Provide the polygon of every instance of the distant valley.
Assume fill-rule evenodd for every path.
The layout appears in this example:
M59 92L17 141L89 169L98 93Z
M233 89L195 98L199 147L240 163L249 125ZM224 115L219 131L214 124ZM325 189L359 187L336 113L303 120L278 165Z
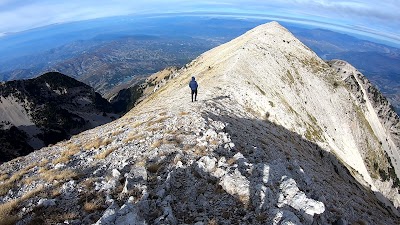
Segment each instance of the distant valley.
M238 36L257 25L266 22L262 20L245 20L230 18L219 18L180 16L182 17L161 17L136 18L126 17L97 20L39 29L31 31L25 35L30 38L23 40L17 36L6 39L0 39L0 80L4 81L19 79L32 78L49 71L57 71L71 76L91 86L106 98L116 95L122 87L129 87L141 82L148 76L169 66L182 67L202 53L212 48L228 41ZM293 34L325 60L342 59L352 64L370 79L390 101L398 112L400 111L400 50L396 48L363 40L344 34L310 27L306 28L291 24L285 24ZM48 36L48 46L44 43ZM89 29L83 27L94 27Z
M188 38L175 39L161 38L153 36L130 36L107 41L97 38L87 41L79 41L32 56L19 58L17 63L14 59L1 69L9 68L7 72L2 72L2 80L10 80L31 78L47 71L57 71L73 77L93 87L97 91L105 95L109 94L115 86L134 80L139 80L144 77L161 70L171 65L182 66L213 46L213 44L204 40Z

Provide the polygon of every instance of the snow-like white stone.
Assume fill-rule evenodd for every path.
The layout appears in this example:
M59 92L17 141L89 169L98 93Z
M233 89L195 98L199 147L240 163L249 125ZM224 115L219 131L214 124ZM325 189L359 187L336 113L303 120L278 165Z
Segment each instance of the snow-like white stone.
M211 158L207 156L204 156L197 162L198 166L205 172L210 173L214 171L216 166L217 160L216 158Z
M37 205L40 206L44 207L55 206L56 204L56 200L54 199L41 199L39 200Z
M103 214L101 218L93 225L111 225L115 224L115 221L117 217L117 212L119 209L118 205L116 204L111 204L113 205L109 206Z
M295 214L291 212L286 210L275 209L271 211L274 216L273 221L273 225L279 225L283 224L288 225L302 225L302 224L299 219Z
M278 201L278 206L283 207L284 205L288 205L299 211L304 212L310 216L314 216L314 214L321 214L325 211L325 207L323 203L307 197L305 193L299 190L296 183L294 179L285 177L282 177L282 182L280 186L281 192Z
M112 175L113 177L118 179L119 178L121 174L117 169L113 169L112 171Z
M250 196L250 183L248 179L240 173L238 169L235 169L233 173L229 173L227 174L221 178L219 183L227 193L231 194L231 195L240 197L242 199L247 202L249 200Z

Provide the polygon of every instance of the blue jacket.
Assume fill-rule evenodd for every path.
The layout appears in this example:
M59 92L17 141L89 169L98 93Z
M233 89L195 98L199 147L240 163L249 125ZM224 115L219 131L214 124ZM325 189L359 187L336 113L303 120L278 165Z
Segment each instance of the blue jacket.
M192 90L197 90L198 86L197 82L195 81L195 77L192 77L192 79L189 84L189 86L191 89Z

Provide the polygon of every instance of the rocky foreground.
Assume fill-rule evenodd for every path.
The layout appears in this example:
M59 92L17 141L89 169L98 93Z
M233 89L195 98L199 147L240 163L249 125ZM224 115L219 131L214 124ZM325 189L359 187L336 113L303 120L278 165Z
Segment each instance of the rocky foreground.
M70 139L0 166L0 212L1 224L230 224L399 224L399 192L388 172L394 170L383 149L391 138L383 128L379 134L370 124L364 109L338 73L318 57L277 23L270 23L256 28L236 39L204 54L177 72L174 78L145 99L121 119L77 135ZM191 103L187 83L195 75L199 83L199 101Z

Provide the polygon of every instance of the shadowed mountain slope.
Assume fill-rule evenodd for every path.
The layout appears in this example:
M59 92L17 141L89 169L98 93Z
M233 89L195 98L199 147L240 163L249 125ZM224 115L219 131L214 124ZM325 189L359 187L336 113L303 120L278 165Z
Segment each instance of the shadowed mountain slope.
M112 117L118 117L113 112L111 104L104 99L89 86L70 77L56 72L50 72L36 78L27 80L10 81L0 84L0 123L2 135L1 136L1 153L0 161L6 161L21 155L25 155L33 150L65 139L84 130L112 121Z
M260 26L229 42L205 53L178 71L170 81L142 101L122 118L75 136L70 139L0 166L2 173L0 187L0 217L9 222L51 224L65 221L72 224L396 224L398 220L399 193L393 182L394 178L387 174L394 169L385 153L385 146L393 146L388 142L393 138L381 127L374 126L380 121L371 120L374 109L363 107L364 102L357 101L357 95L339 73L318 57L278 23L273 22ZM199 83L199 101L191 103L188 83L193 75Z

